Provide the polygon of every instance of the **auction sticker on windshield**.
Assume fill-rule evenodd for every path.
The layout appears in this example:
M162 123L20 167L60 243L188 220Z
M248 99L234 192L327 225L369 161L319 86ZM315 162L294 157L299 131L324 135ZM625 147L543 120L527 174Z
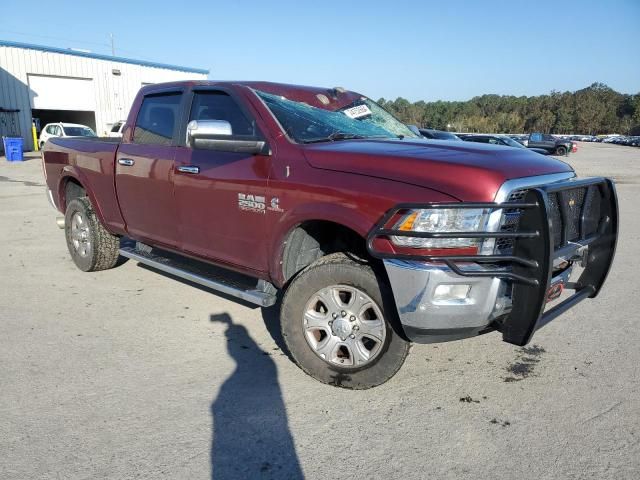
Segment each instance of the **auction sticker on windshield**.
M361 104L343 111L344 114L353 119L356 119L372 115L372 112L366 104Z

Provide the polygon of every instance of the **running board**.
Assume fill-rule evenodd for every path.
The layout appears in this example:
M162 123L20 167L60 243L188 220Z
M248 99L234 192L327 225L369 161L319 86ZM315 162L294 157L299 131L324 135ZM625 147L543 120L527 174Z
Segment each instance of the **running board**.
M141 263L150 267L223 293L263 307L268 307L276 304L276 294L263 291L256 288L259 284L264 283L256 280L256 287L243 280L248 278L234 272L229 272L211 265L157 249L153 249L145 245L144 250L129 246L122 246L119 250L120 255ZM243 281L238 281L241 276Z

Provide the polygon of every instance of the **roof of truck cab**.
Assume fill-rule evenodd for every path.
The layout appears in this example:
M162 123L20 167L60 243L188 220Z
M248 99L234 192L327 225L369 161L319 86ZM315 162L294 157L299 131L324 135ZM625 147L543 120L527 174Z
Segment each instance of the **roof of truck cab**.
M285 97L289 100L300 102L319 108L326 108L330 103L333 110L342 108L364 97L359 93L347 90L341 87L318 87L261 81L205 81L190 80L156 84L144 86L141 90L142 95L165 92L169 90L187 87L189 88L206 87L233 88L246 87L273 95Z
M356 94L341 87L319 87L263 81L227 81L205 80L187 80L181 81L158 83L144 86L141 90L145 93L160 90L183 87L231 87L236 86L247 87L258 90L263 90L275 94L289 94L293 92L302 92L315 95L319 94L330 95L334 95L336 92Z

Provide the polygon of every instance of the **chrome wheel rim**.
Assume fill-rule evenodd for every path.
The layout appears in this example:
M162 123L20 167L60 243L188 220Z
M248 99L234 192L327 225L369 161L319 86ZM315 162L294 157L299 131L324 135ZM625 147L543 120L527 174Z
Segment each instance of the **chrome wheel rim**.
M331 365L343 367L361 367L370 363L380 354L386 338L386 329L382 312L374 300L362 291L352 286L340 285L332 285L324 288L312 295L305 308L303 323L305 339L315 354Z
M88 254L91 246L90 239L88 222L87 222L85 217L79 212L75 212L71 219L70 237L74 250L82 257L86 257Z

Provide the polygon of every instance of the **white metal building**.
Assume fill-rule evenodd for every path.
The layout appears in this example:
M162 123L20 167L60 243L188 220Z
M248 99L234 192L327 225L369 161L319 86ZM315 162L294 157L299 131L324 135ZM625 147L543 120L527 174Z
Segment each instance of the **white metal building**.
M32 132L32 118L40 127L53 122L67 122L84 124L94 129L98 135L104 135L115 122L125 119L135 96L141 86L154 83L192 79L205 80L210 72L202 69L182 67L72 50L0 40L0 136L23 136L25 150L33 149Z

